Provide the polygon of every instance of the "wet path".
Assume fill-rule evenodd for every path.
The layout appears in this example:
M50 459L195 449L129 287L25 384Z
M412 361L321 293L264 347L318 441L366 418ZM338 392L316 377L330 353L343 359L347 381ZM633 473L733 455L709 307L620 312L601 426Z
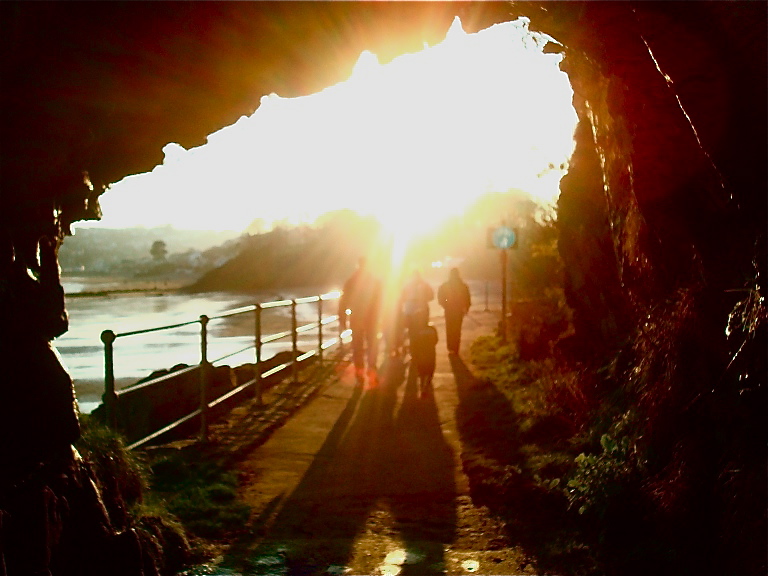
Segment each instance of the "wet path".
M507 544L500 526L484 510L473 505L461 462L461 443L454 419L459 405L456 375L468 369L460 358L448 358L441 316L432 319L439 332L437 368L432 390L421 390L408 360L386 359L380 369L381 379L377 386L357 387L349 364L319 390L311 400L270 436L269 440L249 452L241 463L244 497L255 510L248 535L233 544L229 554L220 565L220 574L387 574L510 574L533 573L519 549ZM467 348L472 339L495 330L496 314L474 311L466 321L462 347Z

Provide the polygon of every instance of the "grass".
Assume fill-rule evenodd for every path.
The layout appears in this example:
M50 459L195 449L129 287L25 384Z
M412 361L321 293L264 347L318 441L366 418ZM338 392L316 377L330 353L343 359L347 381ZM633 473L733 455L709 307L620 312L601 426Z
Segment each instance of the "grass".
M483 416L465 413L461 425L467 437L463 458L474 496L505 521L510 534L523 545L545 571L564 575L634 574L630 567L644 558L663 560L670 551L651 534L639 504L644 502L641 483L644 476L642 452L639 447L642 427L623 388L606 386L598 372L566 363L552 353L537 354L534 358L521 357L517 339L507 343L496 337L484 337L475 341L469 350L476 377L495 393L483 394ZM538 350L554 349L550 346L534 344Z
M139 453L127 450L123 437L87 416L81 416L82 434L75 446L88 464L100 491L101 497L114 530L119 532L128 529L135 530L144 551L151 557L162 575L172 575L185 566L193 556L186 529L181 521L150 491L151 471L148 460Z
M223 544L245 527L251 509L237 497L238 477L222 463L193 446L140 452L127 450L122 436L85 416L82 420L82 435L76 446L89 465L96 479L111 522L116 530L132 529L136 531L144 549L152 556L162 575L175 574L186 566L207 560L219 552Z
M462 455L465 472L469 475L473 498L503 519L510 534L534 556L542 569L560 574L600 574L600 566L593 541L581 529L580 518L568 501L568 484L578 469L577 459L590 437L585 432L594 403L584 391L585 375L561 365L550 353L540 353L531 358L521 358L519 339L514 336L505 341L495 336L485 336L476 340L469 349L474 376L483 384L475 399L466 395L459 423L466 449ZM528 352L534 340L529 333L525 340ZM532 346L539 350L551 350L551 344Z
M765 446L755 441L765 437L765 385L759 374L765 374L766 315L763 300L749 294L729 316L730 359L724 352L723 324L707 293L687 288L643 316L647 321L603 359L604 365L572 363L559 355L548 326L518 324L508 342L491 336L478 339L470 349L473 372L484 388L482 396L463 398L466 406L460 413L466 452L461 456L475 497L504 520L509 530L546 571L563 575L588 574L765 573L765 541L748 534L765 533ZM545 309L556 310L559 306L550 303Z
M238 533L247 522L250 514L250 508L238 499L238 476L222 463L207 458L192 447L180 450L172 449L156 453L151 464L152 474L152 483L151 492L153 499L161 499L169 511L181 521L187 531L196 538L215 542L227 540Z

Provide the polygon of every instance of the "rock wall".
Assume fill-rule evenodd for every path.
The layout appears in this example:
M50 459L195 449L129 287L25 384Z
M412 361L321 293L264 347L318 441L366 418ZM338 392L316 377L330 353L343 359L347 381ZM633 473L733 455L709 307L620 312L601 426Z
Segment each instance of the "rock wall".
M754 275L753 259L764 270L766 210L765 77L765 5L753 3L602 3L546 3L546 18L537 17L536 3L516 3L519 12L532 18L532 26L554 36L565 45L564 68L575 90L574 104L581 122L576 136L577 148L568 174L562 181L558 218L562 229L561 250L565 260L573 306L587 324L607 315L615 315L602 330L621 332L627 314L634 325L646 310L669 296L675 289L697 283L714 290L742 288L742 279Z
M642 475L639 492L649 529L659 533L685 562L684 569L709 573L757 574L766 571L766 448L755 439L765 437L767 313L765 303L767 184L766 3L741 2L627 2L515 3L520 14L532 18L531 28L550 34L564 45L564 70L569 74L580 124L576 136L577 147L567 176L562 180L559 204L560 252L566 268L566 296L574 312L576 352L572 359L602 369L603 418L633 418Z

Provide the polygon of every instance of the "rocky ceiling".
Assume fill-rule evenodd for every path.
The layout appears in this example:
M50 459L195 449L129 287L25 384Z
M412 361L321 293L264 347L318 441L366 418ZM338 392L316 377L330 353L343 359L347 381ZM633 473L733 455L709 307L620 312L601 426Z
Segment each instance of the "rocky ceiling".
M347 78L362 49L374 51L382 61L442 40L455 16L460 16L467 31L475 31L511 17L509 3L427 2L29 2L3 1L0 5L2 148L0 156L2 211L0 227L33 226L49 221L53 203L61 206L70 222L96 215L82 203L87 193L82 174L87 171L97 197L105 186L131 174L148 171L162 161L162 147L170 141L189 147L204 144L207 135L255 111L261 96L273 92L288 97L311 93Z
M288 2L94 1L32 2L5 0L0 3L0 231L26 229L35 236L45 233L54 209L62 211L58 220L66 231L67 222L97 217L94 199L110 184L130 174L148 171L162 161L162 147L174 141L188 148L204 144L207 135L254 111L262 95L274 92L287 97L311 93L347 78L362 49L372 50L384 61L442 39L456 15L470 33L523 14L531 19L531 28L549 33L573 51L585 55L609 77L628 65L619 59L630 29L638 26L653 34L654 49L676 80L675 91L682 97L706 147L714 151L735 141L763 143L765 116L765 50L760 50L765 32L765 2ZM743 114L744 102L754 111L753 134L723 135L734 115ZM764 162L765 146L743 146L753 162ZM708 77L685 78L685 69L709 70ZM87 172L93 191L83 182ZM744 172L734 165L733 174Z

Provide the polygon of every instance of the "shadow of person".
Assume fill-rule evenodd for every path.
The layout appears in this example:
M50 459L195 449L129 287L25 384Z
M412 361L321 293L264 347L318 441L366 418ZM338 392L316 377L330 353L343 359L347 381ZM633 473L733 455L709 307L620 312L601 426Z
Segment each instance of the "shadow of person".
M492 383L477 379L458 355L451 355L449 358L456 383L459 402L456 411L457 428L463 444L476 448L503 465L507 464L512 465L519 461L519 432L510 401Z
M286 548L282 543L259 541L269 536L273 540L291 540L306 520L311 511L306 505L306 496L313 484L321 484L324 470L329 466L341 444L362 397L362 388L356 386L345 407L317 452L309 469L293 493L291 498L284 492L273 498L261 512L249 522L249 528L229 549L229 562L236 564L240 562L252 563L254 558L257 565L264 563L268 565L274 562L283 564L286 556L283 552ZM277 556L273 553L277 550L281 552Z
M386 378L380 387L363 392L356 410L355 418L344 435L342 442L335 447L329 446L323 449L283 510L273 531L273 537L287 539L301 537L331 540L322 554L302 552L288 563L291 574L308 573L325 565L345 565L351 555L355 538L364 525L374 504L386 471L380 468L388 449L387 445L392 425L391 416L394 403L388 393L393 383Z
M456 411L457 428L463 445L462 464L468 478L472 500L477 505L484 505L504 519L504 529L507 535L531 557L536 558L540 568L550 573L569 571L568 560L570 552L564 556L565 564L547 557L547 553L542 554L553 542L567 541L573 528L561 494L545 490L530 481L530 477L520 472L522 440L514 409L505 395L491 383L475 378L459 356L451 356L450 360L456 383L459 401ZM580 561L577 550L572 558Z
M395 520L395 527L402 539L406 556L400 574L443 574L445 570L444 546L454 541L456 529L456 492L453 451L443 436L432 388L419 390L416 369L411 362L401 404L395 419L391 459L392 473L387 500Z
M271 522L263 523L262 535L254 535L259 542L239 549L239 559L232 558L233 565L240 562L252 573L320 574L345 565L351 558L355 541L387 486L391 472L390 458L393 418L398 388L403 384L405 368L401 361L390 358L382 369L384 376L376 387L357 388L331 430L301 481Z

